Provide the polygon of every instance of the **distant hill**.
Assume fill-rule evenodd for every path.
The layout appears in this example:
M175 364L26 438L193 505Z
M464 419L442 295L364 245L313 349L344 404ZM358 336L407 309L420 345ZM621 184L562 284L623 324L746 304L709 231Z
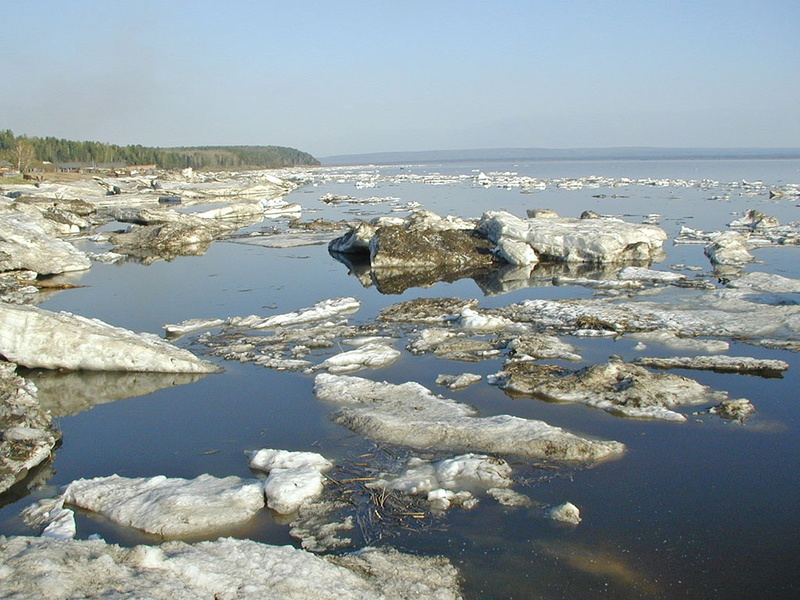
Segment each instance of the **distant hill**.
M411 152L389 152L330 156L320 159L323 166L338 166L372 164L378 165L422 163L513 161L590 160L659 160L682 159L757 159L800 158L800 148L673 148L651 147L617 147L613 148L579 148L559 149L537 148L505 148L419 151Z
M46 161L55 165L70 163L87 165L98 164L146 165L154 164L161 168L230 169L259 168L275 168L293 166L319 166L319 161L310 154L293 148L278 146L213 146L162 148L133 145L122 146L90 141L75 141L46 137L15 136L11 130L0 131L0 153L12 156L26 148L34 161Z

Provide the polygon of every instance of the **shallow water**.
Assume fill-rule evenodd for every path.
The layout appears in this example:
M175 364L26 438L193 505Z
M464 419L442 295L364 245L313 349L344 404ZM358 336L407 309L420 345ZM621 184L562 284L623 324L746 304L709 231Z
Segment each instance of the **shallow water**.
M528 461L510 458L518 483L514 488L548 507L569 500L581 508L583 522L577 527L560 526L543 517L543 508L506 508L485 497L474 510L453 509L426 530L407 532L379 541L404 550L448 555L462 569L466 598L795 598L799 590L797 570L800 565L800 419L798 355L734 343L728 354L783 359L792 365L782 378L769 379L694 371L680 373L754 403L758 412L741 426L702 414L682 424L622 419L582 405L548 403L528 398L512 398L484 382L453 393L435 385L437 373L475 372L486 376L500 370L501 359L463 364L406 353L393 366L356 375L394 382L417 381L439 393L476 406L484 414L509 414L543 420L582 434L625 442L629 451L621 458L589 469L552 472L536 468ZM22 507L75 479L117 474L130 477L161 475L192 478L200 474L251 476L243 452L263 447L320 451L332 460L351 460L371 444L327 420L332 408L313 398L313 377L216 359L227 371L182 386L143 378L136 385L145 395L115 401L98 393L94 408L58 418L64 437L46 487L0 510L0 534L31 534L17 516ZM441 214L475 217L489 209L505 209L523 217L527 208L553 208L563 216L577 216L586 209L640 223L646 215L659 214L659 223L673 239L682 226L721 231L746 208L756 208L786 223L800 219L800 198L769 199L766 191L744 196L740 187L631 185L612 188L559 189L553 185L532 193L476 185L471 179L479 172L511 172L547 179L593 175L637 178L710 179L724 183L761 180L768 185L800 182L800 161L577 161L521 164L456 164L371 168L377 187L357 188L342 168L338 177L303 186L286 198L303 206L303 219L387 215L392 203L330 206L318 200L324 194L395 197ZM151 264L95 265L78 282L88 287L61 292L42 304L43 309L72 311L137 331L160 332L163 325L190 318L267 315L295 310L329 297L356 296L363 307L348 319L353 324L370 324L384 306L419 296L479 298L481 307L503 306L529 298L591 297L593 291L578 287L530 287L488 297L470 278L384 296L374 287L366 288L320 245L281 250L219 241L204 255ZM640 355L631 339L570 339L585 359L574 367L606 361L612 353L629 360ZM800 247L754 250L759 263L747 268L800 279ZM79 538L98 533L111 543L156 543L154 538L81 513L78 525ZM276 543L299 543L288 536L288 527L265 512L250 524L229 534ZM676 245L666 242L667 259L653 268L666 269L678 263L701 267L704 277L711 271L700 245ZM440 185L397 180L397 176L435 173L451 179ZM190 335L175 342L203 354L207 350ZM647 355L682 354L648 343ZM123 378L102 386L132 388ZM269 220L250 229L257 230L286 222Z

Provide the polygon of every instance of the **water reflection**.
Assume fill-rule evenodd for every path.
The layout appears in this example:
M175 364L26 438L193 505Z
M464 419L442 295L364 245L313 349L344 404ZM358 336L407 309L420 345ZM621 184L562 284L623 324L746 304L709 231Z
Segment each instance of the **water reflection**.
M472 279L485 296L500 295L527 288L559 285L559 279L583 279L599 281L616 280L620 270L626 266L637 266L650 267L651 263L598 264L590 263L539 263L535 265L521 266L506 264L499 267L471 266L467 265L459 267L450 265L424 268L419 266L397 267L373 267L367 254L347 253L328 251L333 258L347 266L349 275L354 276L364 288L374 287L381 293L387 295L399 295L412 288L427 288L439 283L451 283L464 279Z
M63 372L47 370L32 370L23 375L37 386L40 405L55 418L75 415L91 409L95 406L129 398L147 395L162 389L193 383L203 378L205 374L84 371Z

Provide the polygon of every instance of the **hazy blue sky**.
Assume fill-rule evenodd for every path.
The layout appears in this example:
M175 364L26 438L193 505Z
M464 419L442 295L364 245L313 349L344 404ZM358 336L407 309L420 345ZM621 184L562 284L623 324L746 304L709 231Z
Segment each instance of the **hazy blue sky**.
M800 147L800 0L470 1L238 1L120 0L86 1L0 0L3 29L0 54L0 128L23 134L160 146L236 144L273 144L297 147L318 156L379 151L503 147L715 146Z

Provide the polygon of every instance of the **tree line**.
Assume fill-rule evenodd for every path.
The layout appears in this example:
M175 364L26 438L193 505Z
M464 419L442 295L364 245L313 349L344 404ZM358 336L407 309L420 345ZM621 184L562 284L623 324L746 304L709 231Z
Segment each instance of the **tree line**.
M103 164L145 165L154 164L159 168L174 169L190 167L197 169L276 168L292 166L319 166L319 161L310 154L293 148L278 146L214 146L163 148L134 145L122 146L91 141L74 141L52 137L41 137L15 136L11 130L0 131L0 156L8 160L21 171L28 170L34 166L31 162L47 162L57 165L76 163L89 166Z

